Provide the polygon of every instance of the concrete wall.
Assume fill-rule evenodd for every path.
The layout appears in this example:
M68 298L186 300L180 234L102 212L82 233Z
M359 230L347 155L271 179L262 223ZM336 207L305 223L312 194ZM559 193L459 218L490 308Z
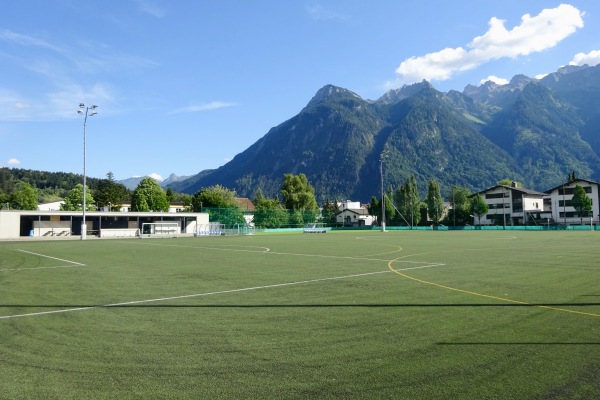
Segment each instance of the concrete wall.
M7 239L18 238L20 235L20 213L17 211L0 211L0 239Z

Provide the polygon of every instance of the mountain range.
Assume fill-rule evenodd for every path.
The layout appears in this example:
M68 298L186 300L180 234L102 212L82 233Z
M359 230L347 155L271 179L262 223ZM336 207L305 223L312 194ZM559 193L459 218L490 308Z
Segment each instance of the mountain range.
M173 184L177 182L181 182L185 180L190 178L190 176L178 176L172 173L165 180L161 180L154 178L161 187L166 188ZM144 176L140 177L135 177L129 178L122 180L117 180L116 182L124 185L128 190L134 190L144 178L151 177L149 176Z
M398 188L411 176L415 176L423 198L429 179L437 179L444 194L454 184L477 191L493 185L505 178L520 182L526 187L542 191L560 184L574 170L580 178L600 179L600 65L594 67L586 66L567 66L538 80L517 74L508 84L502 85L489 81L479 86L468 85L463 91L439 92L427 81L391 90L376 100L366 100L350 90L330 85L321 88L297 115L273 128L247 149L218 169L203 171L191 177L164 185L182 193L194 193L203 187L219 184L235 190L239 196L252 198L259 187L266 196L277 196L285 173L306 174L316 193L319 204L326 199L349 199L364 202L381 193L381 168L383 172L385 188Z

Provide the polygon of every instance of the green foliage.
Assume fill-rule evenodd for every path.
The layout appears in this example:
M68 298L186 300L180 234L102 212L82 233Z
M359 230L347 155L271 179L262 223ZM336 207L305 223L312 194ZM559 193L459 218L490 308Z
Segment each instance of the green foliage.
M488 205L483 198L479 195L478 195L473 198L471 205L471 210L473 214L477 216L480 221L481 217L486 214L489 210L489 206Z
M209 215L210 222L220 223L228 227L234 226L238 224L245 225L246 223L243 212L237 207L226 208L212 207L203 208L203 212L207 212Z
M10 197L10 206L12 209L25 210L36 210L38 206L37 196L37 192L35 188L29 184L24 182L18 182L15 187L14 191Z
M170 203L174 201L174 193L171 187L167 188L166 193L167 201Z
M98 181L94 190L94 197L99 205L100 206L109 206L110 204L111 210L116 209L118 210L123 203L131 200L131 192L122 184L116 183L111 172L107 173L107 179L100 180ZM138 195L138 202L140 200Z
M588 197L583 187L579 185L576 185L573 195L572 200L572 205L581 219L582 224L583 222L583 218L589 216L592 210L592 198Z
M473 220L471 214L471 202L470 197L472 193L469 189L454 185L453 184L448 195L447 200L451 205L451 209L448 216L447 224L451 224L454 226L461 226L472 223Z
M64 200L64 204L61 205L61 210L66 211L82 211L83 193L83 184L76 184L74 188L70 191L68 195ZM91 190L90 191L86 184L86 207L86 211L95 211L96 209L95 201L92 195Z
M385 197L385 201L381 201L385 208L385 220L386 224L391 225L390 221L391 222L396 220L396 210L393 203L394 197L393 189L390 187L387 193L384 193Z
M406 180L405 184L396 191L396 205L402 217L402 221L410 226L416 225L420 219L421 211L421 202L419 196L417 185L417 182L414 176L412 176Z
M305 174L294 175L292 174L284 174L283 184L280 191L283 197L285 208L294 210L307 211L317 211L318 207L315 195L314 189L310 184ZM314 222L312 221L304 221L307 222Z
M372 196L371 201L369 207L369 215L370 215L377 218L378 224L381 219L381 205L379 201L376 196Z
M50 172L12 168L0 167L0 189L6 193L11 194L17 182L22 181L28 183L35 188L39 190L44 190L48 189L59 192L63 195L67 195L69 191L73 189L77 184L82 183L83 179L82 175L78 174L61 172ZM86 179L88 185L93 188L100 179L88 177Z
M254 202L256 210L254 214L253 222L257 228L280 228L284 226L288 223L288 214L277 198L267 198L262 195L262 191L258 190Z
M327 199L323 205L321 212L322 220L325 224L334 225L337 223L336 217L340 210L339 209L337 200L332 202Z
M199 211L203 208L235 208L239 206L235 199L236 197L236 192L221 185L216 185L203 188L194 195L192 202L194 211Z
M433 223L436 224L440 221L443 215L444 207L443 200L440 191L439 183L435 179L431 179L429 183L427 199L427 212Z
M133 211L148 211L165 212L169 210L169 204L164 191L154 179L148 177L143 179L141 181L133 192L131 206Z
M227 226L232 226L236 224L245 224L244 216L236 201L236 192L220 185L216 185L204 188L194 195L192 200L193 210L198 211L209 212L209 217L211 222L218 222Z

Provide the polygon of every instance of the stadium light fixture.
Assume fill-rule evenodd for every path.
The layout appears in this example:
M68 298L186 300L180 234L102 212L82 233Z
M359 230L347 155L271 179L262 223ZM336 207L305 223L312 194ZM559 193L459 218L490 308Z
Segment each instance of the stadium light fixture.
M98 114L94 110L98 107L97 105L87 106L83 103L80 103L78 113L79 114L84 116L83 133L83 179L82 202L82 211L81 236L81 240L86 240L87 229L86 220L86 130L87 120L88 116L92 116Z

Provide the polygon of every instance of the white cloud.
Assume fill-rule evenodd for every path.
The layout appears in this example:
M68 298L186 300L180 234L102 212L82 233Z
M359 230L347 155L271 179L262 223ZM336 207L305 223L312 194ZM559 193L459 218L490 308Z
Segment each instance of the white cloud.
M136 0L136 2L141 10L146 13L158 18L162 18L166 16L166 14L165 10L161 8L153 2L148 0Z
M19 165L20 163L20 161L19 160L15 158L12 158L8 160L7 164L10 165Z
M19 44L25 46L33 46L40 47L54 51L58 53L64 53L65 50L48 42L44 40L14 32L10 30L5 29L0 32L0 40L8 41Z
M494 17L490 19L488 32L473 39L466 47L447 48L440 51L417 57L412 57L402 62L395 72L399 75L399 81L406 82L415 82L423 79L432 80L448 80L454 73L473 69L482 64L494 60L507 57L512 58L545 50L551 48L583 26L582 13L576 8L567 4L562 4L555 8L542 10L538 15L531 17L528 13L522 17L521 24L507 31L504 21Z
M163 179L161 175L157 173L152 173L148 175L150 177L154 179L159 181L163 181Z
M350 19L349 15L337 12L324 8L320 5L316 4L314 5L310 5L305 8L308 13L312 19L317 20L340 20L345 21Z
M212 102L203 104L186 106L172 111L168 113L169 115L178 114L189 113L210 111L230 107L236 106L239 104L229 102L217 101Z
M509 80L504 78L502 78L495 76L491 75L486 78L481 80L479 84L483 84L488 81L491 81L499 85L504 85L509 83Z
M539 80L544 78L544 77L548 75L548 73L542 73L544 74L539 74L534 77L534 78Z
M569 62L569 66L570 65L580 66L586 64L590 66L595 66L600 64L600 50L594 50L586 54L582 53L575 54L573 60Z

